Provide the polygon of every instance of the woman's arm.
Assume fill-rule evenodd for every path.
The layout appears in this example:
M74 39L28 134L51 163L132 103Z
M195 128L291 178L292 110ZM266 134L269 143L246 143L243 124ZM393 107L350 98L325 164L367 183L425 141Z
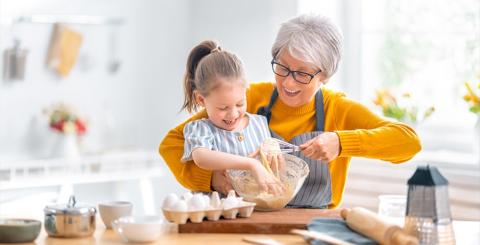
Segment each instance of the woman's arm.
M421 150L421 145L420 140L414 130L405 124L386 120L378 116L361 104L345 97L337 95L335 99L334 113L336 132L338 134L340 142L340 157L362 157L373 158L396 163L400 163L410 160L417 153Z
M186 188L195 191L200 191L207 192L211 191L210 186L212 172L209 170L201 169L192 161L185 163L180 161L184 151L184 143L185 141L183 131L184 127L188 122L200 119L206 117L206 113L203 111L198 113L173 129L169 131L159 146L159 152L179 183Z

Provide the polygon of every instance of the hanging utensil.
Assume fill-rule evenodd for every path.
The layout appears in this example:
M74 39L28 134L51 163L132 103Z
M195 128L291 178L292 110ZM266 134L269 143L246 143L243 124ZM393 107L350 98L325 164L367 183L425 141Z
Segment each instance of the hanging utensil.
M118 47L117 32L119 31L114 28L116 27L111 27L110 33L109 36L109 43L108 48L109 56L107 65L107 69L111 74L115 73L119 70L121 63L119 58L118 57Z
M20 48L20 41L15 38L13 47L4 51L4 67L3 76L4 80L10 80L8 81L19 80L23 80L25 75L25 69L28 51Z

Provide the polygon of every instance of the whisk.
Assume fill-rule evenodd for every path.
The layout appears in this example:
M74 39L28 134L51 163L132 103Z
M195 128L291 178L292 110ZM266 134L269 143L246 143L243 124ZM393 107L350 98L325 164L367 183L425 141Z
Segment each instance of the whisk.
M270 139L277 143L278 143L280 147L280 151L283 153L291 153L296 152L301 150L299 146L295 145L279 139L275 138L272 138Z
M292 153L298 151L300 151L300 147L290 143L274 138L267 138L261 145L259 153L261 161L266 170L279 179L280 179L280 169L279 165L283 162L282 158L278 158L283 154L288 153Z

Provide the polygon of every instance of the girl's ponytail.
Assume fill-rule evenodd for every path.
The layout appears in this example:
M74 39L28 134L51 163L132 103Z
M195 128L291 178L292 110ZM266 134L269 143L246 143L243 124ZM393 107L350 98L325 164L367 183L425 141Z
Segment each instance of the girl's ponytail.
M197 87L195 79L195 75L196 69L201 60L206 56L213 52L220 49L216 42L209 40L204 41L192 49L188 57L187 62L186 69L183 80L184 90L184 102L181 110L185 110L191 113L197 111L197 105L195 101L195 97L194 92Z
M184 102L182 108L190 113L197 111L198 105L195 99L195 92L199 93L203 96L208 96L210 92L214 90L220 85L218 78L241 78L243 85L247 86L244 76L244 69L241 61L236 55L222 50L215 41L208 40L202 42L191 50L187 62L186 69L183 81L184 87Z

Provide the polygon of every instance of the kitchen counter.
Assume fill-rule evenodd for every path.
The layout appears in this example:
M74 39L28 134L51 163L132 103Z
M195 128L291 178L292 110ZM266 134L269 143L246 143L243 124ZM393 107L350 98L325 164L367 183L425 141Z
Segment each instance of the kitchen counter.
M186 234L173 233L164 235L154 243L144 243L147 244L168 244L183 245L198 244L207 245L224 244L248 244L242 241L243 236L244 237L272 238L283 244L307 244L301 237L294 235L265 235L243 234L208 234L194 233ZM114 231L109 229L107 231L102 225L96 229L93 237L72 239L57 238L48 237L43 228L41 233L34 243L22 243L18 245L126 245L123 241Z
M199 244L203 245L228 244L249 244L241 240L245 237L271 238L282 244L290 244L294 245L307 244L302 237L294 235L273 235L241 234L189 233L173 233L165 234L155 242L149 243L141 243L150 245L157 244L169 244L182 245ZM117 245L136 244L134 243L126 243L112 230L106 230L102 224L98 224L93 237L85 238L68 239L62 238L53 238L48 236L43 228L39 236L34 243L21 243L20 245L101 245ZM456 243L464 245L475 244L480 244L480 222L476 221L453 221L456 239Z

